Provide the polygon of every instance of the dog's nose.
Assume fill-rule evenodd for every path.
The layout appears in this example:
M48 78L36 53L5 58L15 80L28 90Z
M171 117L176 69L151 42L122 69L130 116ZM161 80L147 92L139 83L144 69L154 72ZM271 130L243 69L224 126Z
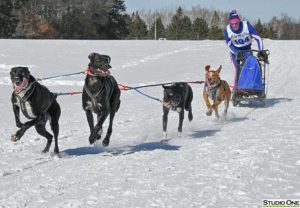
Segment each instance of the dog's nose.
M18 77L14 77L14 81L15 83L19 83L20 82L20 78Z

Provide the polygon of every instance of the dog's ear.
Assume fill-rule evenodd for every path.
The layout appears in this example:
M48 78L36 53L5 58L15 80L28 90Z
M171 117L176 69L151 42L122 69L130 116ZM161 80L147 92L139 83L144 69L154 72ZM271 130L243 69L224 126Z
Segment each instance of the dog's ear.
M10 74L13 74L16 70L17 67L13 67L12 69L11 67Z
M22 70L27 74L30 74L30 72L28 68L29 67L19 67L23 69Z
M220 72L222 68L222 65L220 65L218 69L216 71L217 73L221 73Z
M95 54L94 52L93 52L89 54L88 57L91 61L94 60Z
M166 89L166 87L163 83L162 87L165 89Z
M29 67L17 66L19 67L15 67L11 68L11 69L10 73L17 72L15 71L21 70L27 74L30 74L30 72L28 68Z
M205 68L206 72L208 72L210 68L210 65L206 65Z

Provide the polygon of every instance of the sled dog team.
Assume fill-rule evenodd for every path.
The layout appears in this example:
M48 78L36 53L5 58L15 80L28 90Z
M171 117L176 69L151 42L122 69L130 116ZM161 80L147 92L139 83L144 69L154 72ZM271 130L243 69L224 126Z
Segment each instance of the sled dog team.
M47 88L39 83L30 73L29 68L20 66L11 69L10 75L13 86L13 91L11 101L12 102L16 125L19 129L11 136L11 140L15 142L21 139L26 130L34 126L38 134L46 138L47 142L45 148L41 151L44 153L49 151L53 138L55 142L54 153L59 154L58 140L59 130L59 120L61 112L60 106L56 100L56 95ZM85 112L90 130L89 143L92 144L96 141L101 139L103 130L102 127L105 120L109 115L109 126L106 134L102 142L102 146L109 146L114 117L120 106L120 91L117 82L110 73L110 57L106 55L101 55L97 53L91 53L88 57L90 61L88 67L82 93L82 107ZM184 110L188 111L188 118L191 122L193 118L192 110L193 90L186 82L180 82L167 86L163 85L164 90L163 103L163 137L166 138L167 134L167 126L169 109L179 112L179 118L178 135L181 135L184 116ZM226 117L231 97L231 92L228 83L220 78L221 64L217 70L211 70L209 64L205 68L205 85L203 95L207 108L206 116L210 116L214 110L217 119L219 118L218 107L223 100L225 104L224 115ZM20 109L28 121L23 124L20 119ZM53 134L53 135L48 132L45 127L48 120ZM94 123L93 113L97 115L97 119Z

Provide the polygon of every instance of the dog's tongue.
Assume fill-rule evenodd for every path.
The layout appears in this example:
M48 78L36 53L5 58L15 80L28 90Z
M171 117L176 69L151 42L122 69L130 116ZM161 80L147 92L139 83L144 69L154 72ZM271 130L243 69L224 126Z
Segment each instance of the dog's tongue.
M23 78L23 80L21 84L19 85L14 84L14 90L17 94L18 93L24 89L27 85L28 84L28 80L25 78Z

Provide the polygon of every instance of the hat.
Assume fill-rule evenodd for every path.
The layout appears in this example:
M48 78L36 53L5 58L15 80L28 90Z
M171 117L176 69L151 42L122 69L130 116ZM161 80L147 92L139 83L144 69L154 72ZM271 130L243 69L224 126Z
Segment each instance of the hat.
M229 15L229 21L230 23L238 21L240 21L240 19L238 15L236 10L232 10Z

